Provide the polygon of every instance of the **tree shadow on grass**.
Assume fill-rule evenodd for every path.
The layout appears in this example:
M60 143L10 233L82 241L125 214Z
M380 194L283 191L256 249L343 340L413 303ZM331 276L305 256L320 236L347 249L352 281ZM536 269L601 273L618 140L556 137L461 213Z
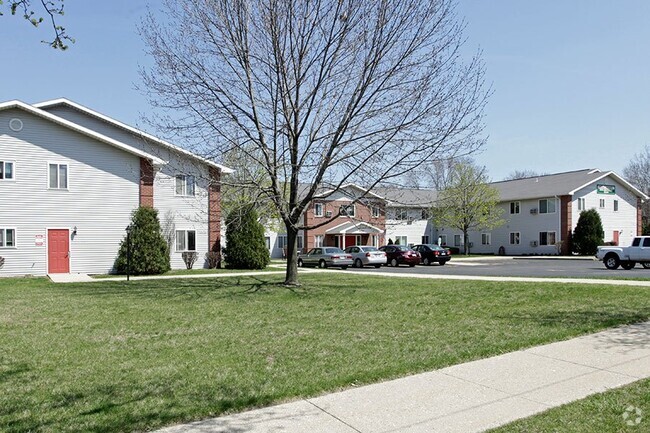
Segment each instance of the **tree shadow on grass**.
M510 321L524 321L532 323L542 327L554 327L560 325L575 328L606 328L632 324L645 321L650 318L650 307L638 309L634 311L605 311L601 310L581 311L562 311L522 314L500 315L496 318L503 319Z

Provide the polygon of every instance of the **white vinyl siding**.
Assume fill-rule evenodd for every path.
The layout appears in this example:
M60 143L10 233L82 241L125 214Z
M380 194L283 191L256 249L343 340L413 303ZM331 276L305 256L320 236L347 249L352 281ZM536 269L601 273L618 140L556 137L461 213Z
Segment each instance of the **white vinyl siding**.
M0 255L5 258L5 264L0 270L0 276L31 274L44 276L47 272L47 230L55 228L66 229L78 228L76 235L70 238L70 273L108 273L112 268L132 212L138 206L140 162L138 157L21 110L12 109L0 112L0 160L14 162L14 183L0 182L0 196L4 203L20 204L17 206L0 206L0 222L12 222L16 237L16 248L6 248ZM67 193L55 194L49 187L50 163L67 166ZM12 118L20 118L25 126L20 134L9 133L8 121ZM57 173L57 185L61 186L60 173Z

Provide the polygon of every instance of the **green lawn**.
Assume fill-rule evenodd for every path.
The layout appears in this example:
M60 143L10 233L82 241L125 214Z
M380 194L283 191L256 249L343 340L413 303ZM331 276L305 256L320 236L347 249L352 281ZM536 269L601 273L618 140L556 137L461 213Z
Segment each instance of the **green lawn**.
M290 290L278 285L284 275L206 279L185 279L55 285L38 278L0 279L0 432L97 432L138 431L248 408L433 369L595 331L650 318L650 289L636 287L590 286L576 284L476 282L399 279L329 272L302 275L302 288Z
M500 428L489 431L493 433L554 433L558 432L569 433L595 433L646 432L650 431L650 380L643 380L621 388L592 396L582 400L549 410L541 414L515 422Z

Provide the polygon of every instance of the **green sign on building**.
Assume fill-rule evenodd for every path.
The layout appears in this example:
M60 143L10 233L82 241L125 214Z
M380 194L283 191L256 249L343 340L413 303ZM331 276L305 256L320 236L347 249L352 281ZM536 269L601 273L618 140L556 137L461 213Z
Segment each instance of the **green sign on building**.
M597 193L600 194L606 194L611 195L616 194L616 187L615 185L597 184Z

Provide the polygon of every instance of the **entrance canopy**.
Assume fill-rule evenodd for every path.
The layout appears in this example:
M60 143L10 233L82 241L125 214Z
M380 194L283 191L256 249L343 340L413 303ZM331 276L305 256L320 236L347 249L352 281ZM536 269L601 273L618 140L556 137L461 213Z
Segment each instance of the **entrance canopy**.
M356 221L349 221L330 228L326 230L326 234L344 234L348 235L361 234L379 234L384 232L380 229L364 222Z

